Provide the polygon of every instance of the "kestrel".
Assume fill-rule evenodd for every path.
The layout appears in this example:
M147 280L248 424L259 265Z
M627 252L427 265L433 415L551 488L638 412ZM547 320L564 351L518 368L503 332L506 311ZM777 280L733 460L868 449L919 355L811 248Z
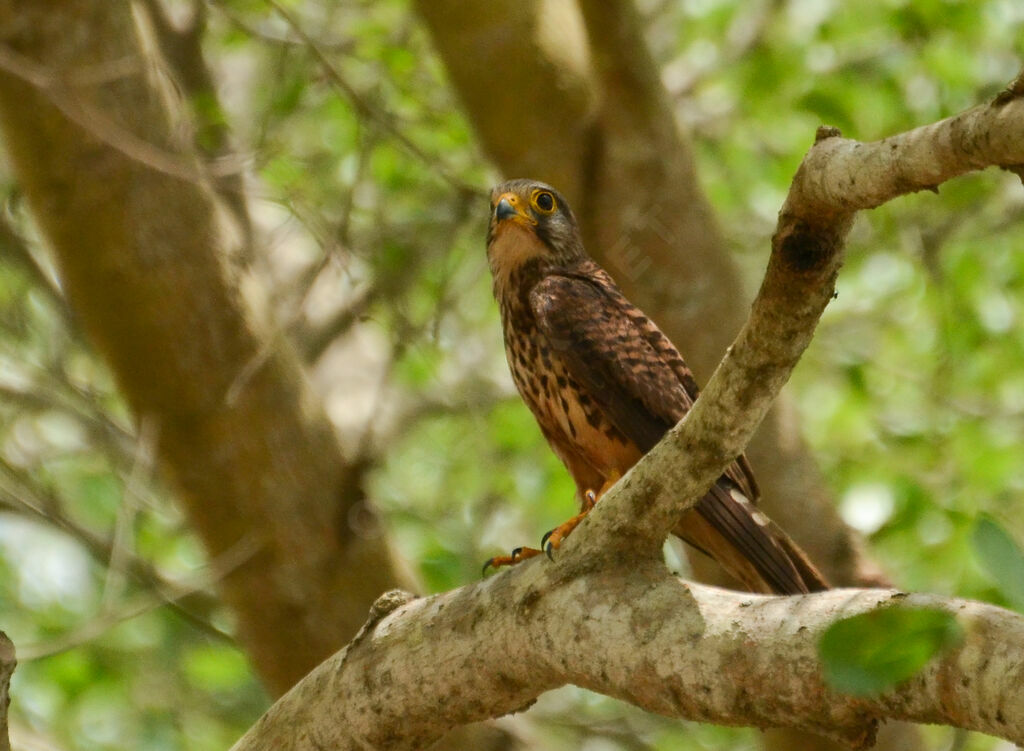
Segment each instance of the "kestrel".
M546 440L574 478L582 513L545 537L549 554L610 486L659 441L689 410L698 394L698 386L680 354L656 325L625 298L612 279L584 250L575 218L563 196L550 186L531 180L513 180L495 187L491 194L487 254L503 325L506 355L517 390L533 413ZM715 559L751 591L796 594L829 588L825 580L793 541L753 505L759 492L748 461L741 455L694 508L685 513L673 533ZM526 548L488 562L497 565L512 563L540 551Z

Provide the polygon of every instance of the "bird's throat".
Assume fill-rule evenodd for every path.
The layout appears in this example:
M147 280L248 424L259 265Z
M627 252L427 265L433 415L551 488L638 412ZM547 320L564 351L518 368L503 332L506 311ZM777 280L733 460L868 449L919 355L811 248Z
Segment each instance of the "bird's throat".
M507 286L513 276L518 276L525 267L536 264L548 255L547 248L531 229L514 222L505 222L495 233L487 251L488 261L496 286Z

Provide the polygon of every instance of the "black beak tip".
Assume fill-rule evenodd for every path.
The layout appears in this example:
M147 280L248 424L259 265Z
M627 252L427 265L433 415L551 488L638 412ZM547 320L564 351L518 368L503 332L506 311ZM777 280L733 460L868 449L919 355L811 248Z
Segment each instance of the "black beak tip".
M495 209L495 219L502 220L510 218L518 213L507 198L502 198L498 203Z

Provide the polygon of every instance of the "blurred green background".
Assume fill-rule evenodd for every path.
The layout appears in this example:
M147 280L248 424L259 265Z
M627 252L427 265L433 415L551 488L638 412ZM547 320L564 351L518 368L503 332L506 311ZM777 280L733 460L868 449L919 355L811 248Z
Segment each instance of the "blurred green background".
M488 167L413 9L400 0L288 3L354 87L371 95L422 153L416 154L365 118L326 81L316 60L274 9L256 0L224 0L211 4L204 44L238 149L251 159L250 206L265 243L257 262L281 320L305 347L294 312L302 307L313 321L330 319L340 298L354 302L355 320L313 363L314 378L348 449L379 454L371 492L390 533L432 592L477 579L481 561L516 544L530 543L573 511L573 485L510 386L483 252L487 202L452 189L453 180L484 190L500 177ZM2 173L6 218L15 235L0 238L0 626L19 646L12 715L16 742L24 749L225 749L270 702L234 641L231 615L212 594L219 561L212 567L156 474L145 427L136 430L102 363L82 340L54 282L47 257L7 171ZM853 230L837 294L789 388L798 405L803 431L848 523L868 535L871 554L902 588L1009 603L971 545L979 514L990 514L1016 541L1024 540L1024 191L1015 175L989 170L863 214ZM1024 57L1024 5L1016 0L643 1L648 38L680 121L694 134L700 175L752 294L764 267L777 211L818 124L836 125L849 137L870 141L939 119L991 98L1016 74ZM577 689L546 694L531 713L533 747L549 749L746 749L759 747L758 732L671 722ZM934 727L926 735L933 748L1007 749L1009 744ZM166 603L190 597L192 617ZM149 587L125 571L148 575Z

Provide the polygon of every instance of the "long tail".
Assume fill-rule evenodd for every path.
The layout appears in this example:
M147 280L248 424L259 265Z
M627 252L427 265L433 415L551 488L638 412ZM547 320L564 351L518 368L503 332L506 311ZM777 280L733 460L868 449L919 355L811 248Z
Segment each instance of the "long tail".
M760 511L728 480L723 477L682 521L674 532L687 542L711 556L752 591L782 594L801 594L829 589L830 585L805 554L785 532Z

